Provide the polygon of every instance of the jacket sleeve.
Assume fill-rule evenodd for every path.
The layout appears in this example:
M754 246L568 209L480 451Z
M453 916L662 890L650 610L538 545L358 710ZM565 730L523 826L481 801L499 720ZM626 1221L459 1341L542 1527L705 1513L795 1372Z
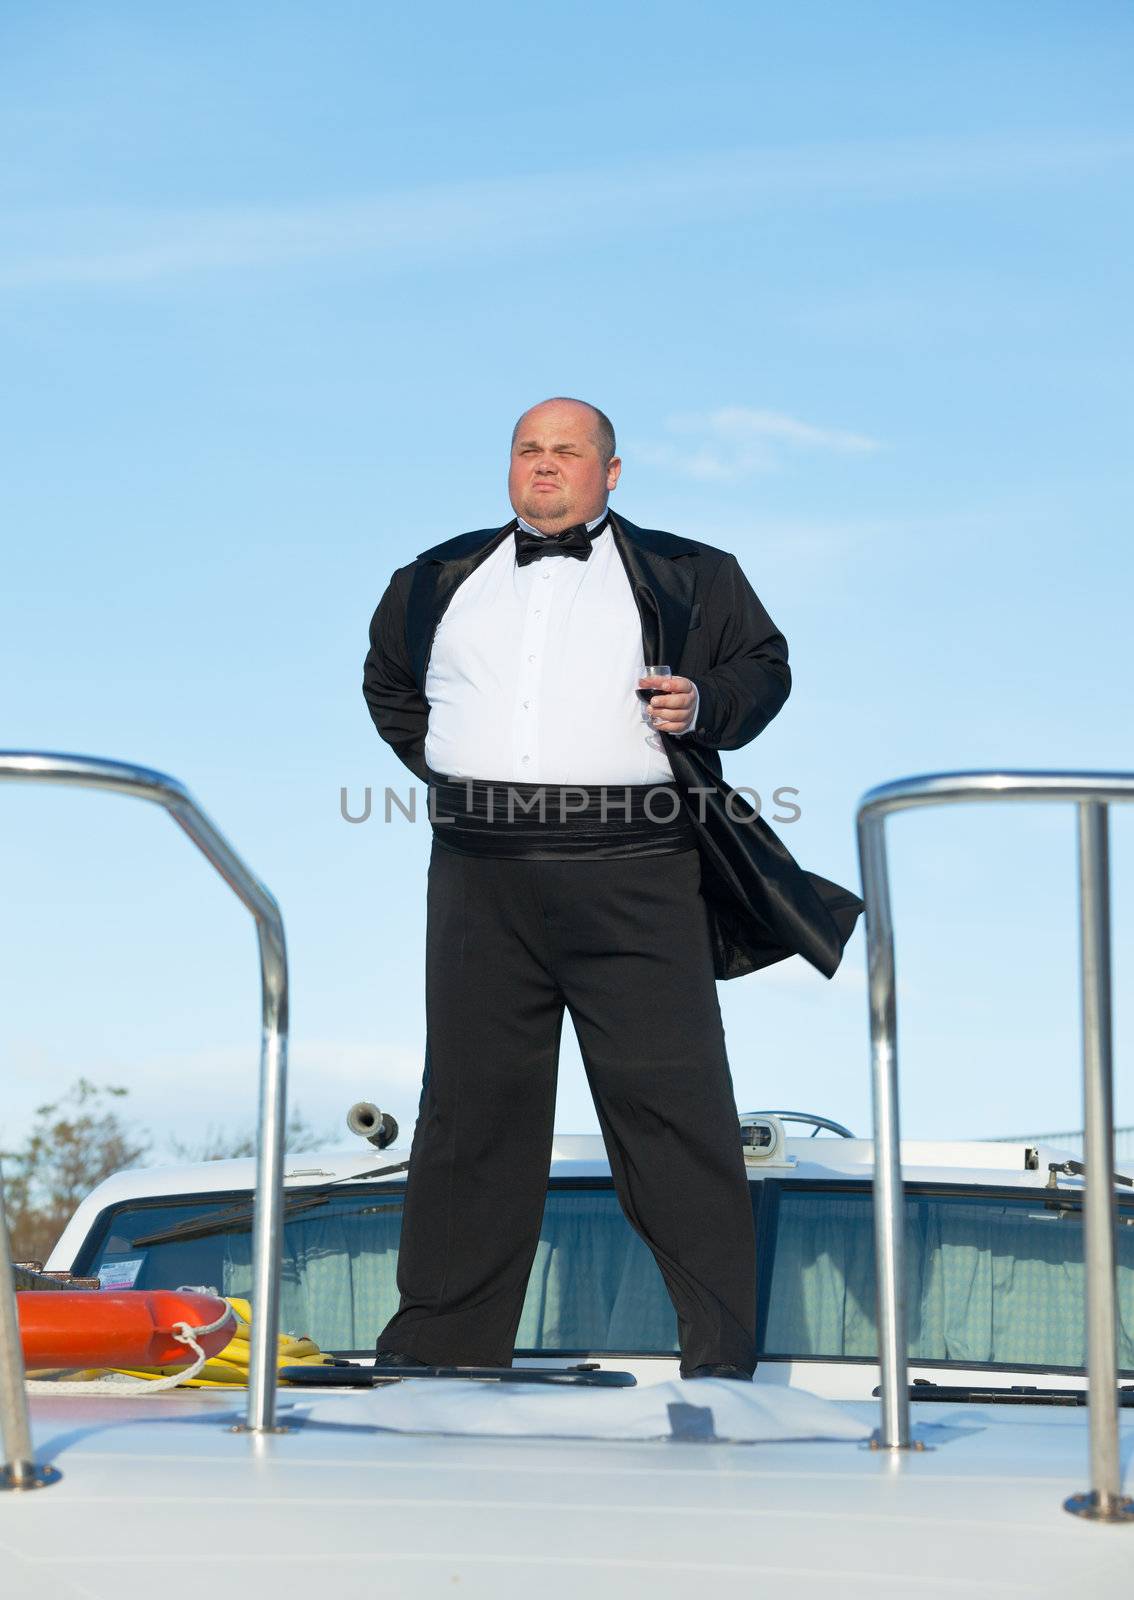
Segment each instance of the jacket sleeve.
M427 782L429 775L423 752L430 708L414 680L406 638L406 604L413 568L402 568L395 572L376 609L370 627L370 646L364 663L363 694L378 733L414 775Z
M700 696L693 740L716 749L737 749L754 739L780 711L790 692L791 682L787 643L760 602L734 555L729 553L721 563L709 587L704 604L707 623L713 630L710 668L693 678Z

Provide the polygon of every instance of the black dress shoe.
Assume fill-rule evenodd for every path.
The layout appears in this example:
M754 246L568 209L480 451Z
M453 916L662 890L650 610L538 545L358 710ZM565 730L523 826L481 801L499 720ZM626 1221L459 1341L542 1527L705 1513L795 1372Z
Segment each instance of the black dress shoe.
M748 1382L752 1382L752 1374L741 1367L729 1364L705 1364L696 1367L687 1373L683 1373L682 1377L687 1379L722 1378Z
M375 1360L375 1367L415 1367L422 1368L429 1367L430 1363L422 1361L407 1354L376 1349Z

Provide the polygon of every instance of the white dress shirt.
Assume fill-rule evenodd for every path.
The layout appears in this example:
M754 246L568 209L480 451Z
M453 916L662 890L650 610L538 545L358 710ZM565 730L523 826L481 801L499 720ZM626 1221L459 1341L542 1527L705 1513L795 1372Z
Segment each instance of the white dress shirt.
M646 723L636 684L645 671L641 622L624 566L608 526L593 539L588 560L556 555L517 565L514 538L509 536L459 585L437 628L426 676L425 693L430 709L423 756L433 770L451 777L557 784L647 784L673 781L673 772L659 736ZM520 528L543 537L521 518Z

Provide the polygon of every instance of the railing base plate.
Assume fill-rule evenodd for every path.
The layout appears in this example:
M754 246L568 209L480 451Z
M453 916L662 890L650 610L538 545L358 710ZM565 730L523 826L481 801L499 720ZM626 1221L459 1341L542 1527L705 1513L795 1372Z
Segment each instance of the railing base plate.
M1093 1491L1070 1496L1064 1503L1064 1509L1072 1514L1091 1520L1115 1523L1134 1523L1134 1499L1106 1496L1106 1503L1100 1503L1099 1496Z
M62 1474L58 1469L50 1466L43 1466L36 1464L30 1474L17 1476L11 1466L0 1467L0 1492L9 1490L19 1492L50 1486L60 1481Z

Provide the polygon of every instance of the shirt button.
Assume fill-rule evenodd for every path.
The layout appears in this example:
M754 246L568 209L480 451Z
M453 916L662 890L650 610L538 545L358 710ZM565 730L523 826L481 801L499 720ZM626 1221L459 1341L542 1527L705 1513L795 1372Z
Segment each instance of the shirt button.
M542 611L538 609L534 613L535 616L538 617L542 615Z
M522 703L524 709L530 709L530 700L525 699Z
M529 654L527 658L530 663L535 661L535 654Z
M549 581L551 577L551 573L549 571L545 571L542 575L544 581Z
M528 764L530 760L530 756L526 755L525 754L522 758L522 764Z

